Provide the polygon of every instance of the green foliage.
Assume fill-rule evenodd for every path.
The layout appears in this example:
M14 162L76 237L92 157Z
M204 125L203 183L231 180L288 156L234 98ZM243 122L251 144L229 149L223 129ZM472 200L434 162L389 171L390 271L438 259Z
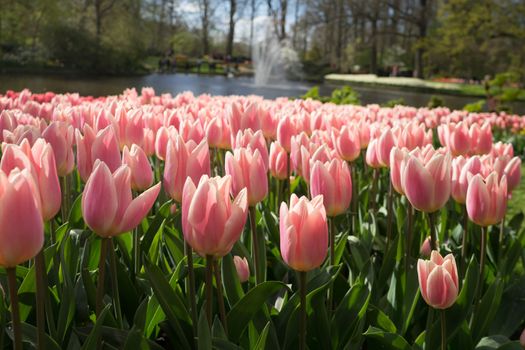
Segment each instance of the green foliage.
M482 112L486 102L485 100L477 100L479 101L468 104L463 107L463 110L465 110L472 113L477 113Z
M402 98L394 99L390 100L386 102L381 105L383 107L390 107L390 108L394 107L398 105L406 105L404 98L400 97Z
M304 94L301 98L304 99L312 99L324 102L328 102L340 105L345 104L360 104L359 94L349 86L344 86L338 89L334 89L330 97L326 96L320 96L319 90L319 86L314 86Z
M428 108L435 108L444 106L444 100L440 97L433 95L432 95L427 105Z

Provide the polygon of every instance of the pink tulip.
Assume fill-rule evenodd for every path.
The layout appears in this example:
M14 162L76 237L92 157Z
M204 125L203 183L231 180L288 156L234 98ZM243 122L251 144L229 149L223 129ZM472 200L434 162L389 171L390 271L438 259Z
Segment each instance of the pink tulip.
M404 192L413 207L421 211L429 213L435 212L444 206L450 197L451 191L451 160L450 155L435 154L428 163L424 164L417 158L413 156L409 156L406 161L406 165L402 170L401 177L401 181Z
M478 174L470 178L469 181L466 199L466 207L469 218L475 223L481 226L486 226L493 225L501 221L504 217L507 205L507 180L504 174L498 182L498 174L493 172L484 180L482 176Z
M368 166L372 168L379 168L381 167L381 163L379 162L377 148L378 143L378 139L373 139L369 144L367 149L366 151L366 155L365 159Z
M145 153L140 146L133 144L129 150L127 146L124 146L122 163L127 165L130 169L131 173L131 186L133 190L138 191L144 191L152 185L153 181L153 172L151 166L147 157Z
M333 159L329 162L325 163L316 160L311 169L310 178L310 188L311 196L323 195L323 200L327 216L336 216L345 212L349 207L352 196L352 183L349 168L347 163L339 159Z
M228 115L233 136L236 135L239 131L243 131L250 128L253 132L257 131L261 128L260 121L258 117L257 109L257 105L253 103L243 111L242 108L238 103L232 103L227 110Z
M235 138L232 143L233 148L248 148L253 151L258 150L262 158L266 168L268 168L269 162L269 154L265 139L263 134L261 130L254 132L250 129L246 129L246 130L238 132Z
M451 152L453 156L462 155L467 155L470 150L470 143L469 130L464 122L461 122L457 124L452 123L439 125L438 128L438 136L442 145L446 147Z
M250 275L250 271L248 262L246 258L245 257L241 258L240 256L234 256L233 261L235 265L238 276L241 283L248 281Z
M118 169L121 164L121 158L119 146L113 127L109 126L100 131L95 135L92 129L87 125L84 126L84 136L77 130L76 138L77 146L77 162L80 175L83 181L86 181L90 175L94 164L97 159L105 162L111 171Z
M332 129L332 141L339 156L343 159L347 161L353 161L360 156L360 145L359 132L355 128L344 125L340 132L336 129Z
M40 205L38 195L35 196L34 190L36 186L30 173L27 169L21 170L16 169L7 176L4 172L0 172L0 212L0 266L7 268L11 268L32 258L42 249L44 241L44 229Z
M425 258L429 258L431 255L432 250L431 249L431 238L429 235L423 242L420 248L420 256L421 256ZM437 243L435 244L439 246L439 242L435 242Z
M207 141L210 147L214 148L225 149L231 149L231 133L230 128L225 119L218 117L214 117L216 118L211 119L206 126L206 135Z
M436 309L446 309L453 305L457 299L459 288L457 269L455 259L453 255L449 254L444 258L435 250L431 252L430 260L425 260L419 259L417 267L418 272L418 276L421 294L428 305Z
M246 187L249 206L254 206L265 198L268 193L267 169L261 156L258 150L252 151L246 148L236 148L233 154L227 151L225 159L225 173L231 176L232 184L231 188L233 197Z
M204 174L196 187L191 179L187 179L183 189L182 210L182 225L184 238L197 253L203 257L210 256L219 258L229 253L235 242L239 239L246 221L248 210L248 201L246 189L241 190L232 202L230 198L231 180L230 176L210 178Z
M54 121L43 131L42 136L45 140L51 144L53 151L59 176L64 176L70 173L74 168L74 156L73 151L74 131L73 127L65 122Z
M155 153L157 157L162 160L165 160L166 156L166 150L169 139L175 139L178 137L178 133L176 129L172 126L168 127L163 126L158 129L156 134L155 141Z
M296 134L295 126L290 116L284 116L279 122L277 128L277 139L284 149L289 153L291 152L291 140L292 136Z
M365 121L361 120L358 124L357 128L359 133L360 143L361 149L364 149L368 147L370 140L371 136L370 125Z
M209 147L204 139L198 146L191 140L186 143L179 135L175 140L168 141L166 152L166 159L163 177L164 181L164 187L166 191L172 198L178 202L182 202L182 197L183 187L187 177L191 177L192 181L197 182L201 176L210 174L210 162Z
M299 271L310 271L320 266L326 258L328 245L328 228L326 215L322 196L317 196L310 201L305 197L298 198L295 194L292 194L290 200L290 206L289 209L285 202L281 202L280 213L280 248L283 259L292 269Z
M472 125L469 131L470 143L471 153L476 154L487 154L491 152L492 148L492 132L491 127L489 123L485 123L481 128L477 123Z
M525 350L525 329L524 329L521 334L520 337L520 344Z
M406 149L401 149L397 147L393 147L390 154L390 177L393 187L399 194L404 195L404 192L401 180L401 169L405 167L406 160L409 156Z
M492 148L491 153L494 157L506 155L506 156L513 157L514 155L513 145L510 143L504 143L500 141L501 142L494 143Z
M377 159L381 167L390 167L390 151L395 145L393 134L391 129L386 129L388 130L384 131L378 139L376 149Z
M270 147L269 166L271 175L277 179L281 180L285 180L288 176L288 156L284 148L280 145L278 141L273 141Z
M451 186L452 184L451 194L455 201L461 204L465 204L466 200L466 196L468 187L468 180L469 174L474 175L482 173L483 167L480 159L477 155L465 160L462 155L452 160L452 173Z
M508 193L511 193L519 185L521 178L521 165L522 163L520 157L513 157L506 165L503 172L507 179Z
M136 227L147 214L153 205L157 197L160 190L160 183L145 191L136 198L132 199L131 182L131 171L127 165L122 165L112 174L108 166L103 161L96 161L94 169L87 182L82 197L82 211L85 222L90 227L93 232L102 237L112 237L129 231Z
M302 176L302 160L301 149L304 145L308 150L310 144L310 140L308 136L305 132L301 132L300 134L292 136L291 143L290 162L291 170L295 171L297 175Z

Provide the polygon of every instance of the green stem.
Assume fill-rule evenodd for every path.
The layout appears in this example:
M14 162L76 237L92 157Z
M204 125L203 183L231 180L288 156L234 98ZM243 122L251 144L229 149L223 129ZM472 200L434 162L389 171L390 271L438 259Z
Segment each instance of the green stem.
M376 210L376 194L378 183L380 173L380 169L376 167L373 171L373 179L372 186L370 191L370 195L368 201L369 205L369 209L373 211L374 213Z
M429 226L430 230L430 242L431 250L436 250L438 249L437 244L436 234L435 219L434 213L428 213Z
M484 271L486 255L486 249L487 241L486 243L487 233L487 228L485 227L481 227L481 232L480 253L480 272L477 289L478 287L478 302L481 298L481 297L483 289L484 275Z
M140 243L139 228L140 225L133 229L133 252L134 272L135 277L139 274L141 266L140 261Z
M114 303L115 312L117 319L117 323L122 329L123 325L123 322L120 302L120 298L118 284L117 265L116 254L112 238L108 238L107 243L110 254L110 263L111 273L110 278L112 287Z
M6 269L8 280L8 284L10 297L11 309L13 332L14 338L13 342L13 346L14 350L22 350L22 339L21 326L19 312L18 296L17 291L16 271L16 267L11 267Z
M219 170L218 172L221 177L224 173L224 163L222 153L223 151L221 149L217 149L217 153L219 165Z
M291 182L290 178L291 174L290 159L290 153L287 153L287 169L286 188L287 192L286 201L288 205L290 201L291 191Z
M330 265L333 266L335 265L335 233L336 229L335 227L334 218L328 218L329 222L329 229L330 251ZM332 312L333 308L334 300L334 286L335 285L331 284L328 291L328 308L329 312Z
M405 258L405 271L408 271L411 252L412 239L413 235L413 208L410 202L407 201L407 232L406 237Z
M206 259L206 276L205 274L206 282L206 312L208 323L211 330L212 322L213 296L213 256L207 254Z
M463 234L462 241L461 258L462 256L461 263L461 268L462 274L464 273L466 268L468 256L467 256L468 234L468 222L469 220L466 205L463 205Z
M222 290L221 273L219 266L218 260L214 260L213 263L213 268L215 273L215 277L217 290L218 303L221 322L225 331L226 335L228 334L228 328L225 308L223 292Z
M35 257L35 263L36 297L36 301L37 333L37 348L40 350L45 349L45 330L46 326L45 313L45 307L46 293L47 287L44 282L45 268L45 263L44 252L43 247Z
M389 245L392 239L392 227L393 211L392 207L393 207L392 203L393 199L393 188L392 183L393 182L389 181L389 189L387 199L387 233L386 242L385 255L388 250L389 246Z
M105 275L105 270L107 251L107 247L106 240L109 238L102 238L100 245L100 256L98 268L99 272L96 296L96 312L97 320L103 308L104 287Z
M256 214L255 207L251 206L249 208L249 213L250 223L252 235L252 258L254 263L255 277L255 283L256 285L262 282L261 269L262 268L259 264L259 250L257 233L256 222Z
M440 315L441 313L441 350L446 350L447 346L446 337L446 323L445 310L441 310Z
M299 350L306 350L306 328L307 324L306 301L306 293L307 295L306 281L307 273L303 271L299 271L300 287L300 316L301 314L300 321L300 340L299 345L300 343Z
M198 336L197 325L197 314L195 286L195 277L193 261L193 251L190 245L185 241L185 247L187 259L188 269L187 290L187 294L189 298L189 304L191 308L192 326L195 340Z
M68 203L67 184L67 180L66 176L62 176L61 178L60 176L60 181L62 197L61 213L62 223L63 224L67 221L68 215Z
M359 198L358 197L358 188L357 190L358 184L356 178L355 170L351 163L349 161L348 163L348 167L349 165L351 179L352 189L351 206L350 204L351 212L351 231L353 235L357 236L356 220L357 214L357 207Z

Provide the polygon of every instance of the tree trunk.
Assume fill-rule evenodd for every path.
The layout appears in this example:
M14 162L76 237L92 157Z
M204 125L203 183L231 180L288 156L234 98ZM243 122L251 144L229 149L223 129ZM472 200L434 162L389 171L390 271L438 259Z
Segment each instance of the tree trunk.
M417 46L415 54L415 62L414 77L422 79L424 78L424 61L423 63L424 51L425 51L423 45L426 37L427 31L427 12L428 8L427 0L420 0L420 15L419 20L417 24L418 30L418 39Z
M234 30L235 32L235 22L234 18L236 11L236 0L230 0L230 4L229 25L229 30L228 34L227 43L226 54L230 56L230 57L233 56Z
M253 45L254 27L254 23L256 7L255 0L251 0L251 5L250 24L250 41L249 45L250 53L250 58L253 53Z
M372 35L371 39L370 60L370 73L373 74L377 74L377 17L371 21L372 34L371 32L371 36Z
M209 53L209 32L208 34L209 28L209 0L203 0L203 4L202 23L202 39L203 51L203 55L208 55Z
M280 39L282 40L286 38L286 25L287 5L287 0L281 0L280 27Z

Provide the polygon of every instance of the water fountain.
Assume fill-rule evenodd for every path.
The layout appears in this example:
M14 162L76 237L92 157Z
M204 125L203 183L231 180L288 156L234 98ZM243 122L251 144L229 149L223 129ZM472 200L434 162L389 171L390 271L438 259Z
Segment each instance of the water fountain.
M254 71L255 85L262 86L272 83L277 84L285 82L288 78L300 78L302 74L302 66L297 53L293 48L291 41L287 39L279 40L275 32L273 25L273 19L267 16L264 20L259 22L255 30L259 37L254 39L255 40L252 51L252 59Z

